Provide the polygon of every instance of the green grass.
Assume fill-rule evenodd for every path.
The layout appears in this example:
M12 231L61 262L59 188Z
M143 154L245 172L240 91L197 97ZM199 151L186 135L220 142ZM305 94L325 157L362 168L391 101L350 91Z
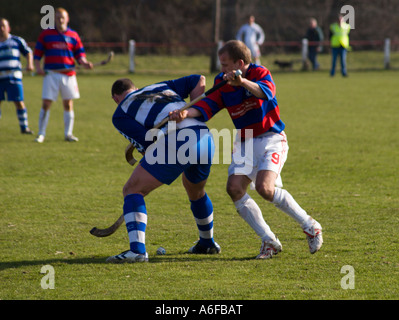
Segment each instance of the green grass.
M11 103L3 103L0 124L0 300L126 299L195 300L227 299L232 300L294 300L298 299L327 300L362 300L399 299L399 281L398 228L399 224L398 161L399 145L397 71L359 71L350 73L349 78L330 78L327 73L275 72L274 77L278 90L278 99L290 146L289 157L282 174L285 187L308 213L322 223L325 243L320 252L310 256L304 234L294 221L250 190L251 196L259 203L266 220L282 242L284 251L271 260L259 261L254 259L260 247L259 239L237 214L225 191L227 164L213 165L207 188L214 205L215 219L215 238L223 249L219 256L193 256L185 253L197 238L197 231L180 179L169 187L164 186L146 197L148 209L147 244L150 260L148 264L108 265L104 259L129 248L124 226L109 238L95 238L88 233L93 226L107 227L122 213L122 187L133 169L125 162L123 151L128 142L112 127L111 119L115 106L110 97L110 84L124 73L120 71L113 73L110 65L103 73L80 75L78 79L82 98L75 103L75 133L81 140L76 144L64 142L61 100L52 106L46 141L41 146L33 142L34 137L20 135L14 107ZM25 77L24 82L30 125L36 133L41 100L41 77ZM169 74L137 71L131 78L140 86L190 73L186 65L178 64ZM55 290L42 290L40 270L46 264L55 268ZM355 289L341 289L341 267L351 265L355 271ZM227 114L223 112L209 122L210 128L233 128ZM205 72L209 59L195 57L202 62L194 72ZM156 256L155 251L161 245L167 249L166 256ZM116 57L114 70L122 70L123 61ZM207 74L209 86L213 77Z

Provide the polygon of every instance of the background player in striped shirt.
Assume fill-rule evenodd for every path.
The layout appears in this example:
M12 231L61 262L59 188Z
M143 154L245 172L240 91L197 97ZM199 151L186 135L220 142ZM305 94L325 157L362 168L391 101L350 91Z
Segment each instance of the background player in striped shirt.
M119 79L112 85L112 96L118 106L113 116L113 124L122 135L135 145L138 151L142 152L144 156L131 175L123 189L124 200L123 211L130 243L130 249L117 255L109 257L106 261L111 263L134 262L143 262L148 261L148 255L145 244L145 234L147 223L147 212L144 197L152 191L165 184L169 185L182 174L182 181L190 201L191 207L199 232L199 242L189 249L189 253L200 254L216 254L220 252L220 247L213 239L213 205L205 190L205 186L210 170L214 149L213 137L204 123L195 119L187 119L179 123L173 133L168 130L168 134L159 136L154 144L149 131L167 117L170 112L185 105L184 99L189 97L193 100L205 92L205 76L193 75L186 77L162 82L139 89L128 79Z
M66 141L79 141L73 134L74 121L75 117L73 106L73 99L80 98L75 69L75 60L86 69L93 69L93 64L86 59L85 51L78 33L68 27L69 19L68 12L62 8L55 9L55 29L49 29L43 30L39 36L34 52L34 62L37 74L44 75L43 84L42 101L42 108L39 115L39 132L36 141L42 143L45 137L50 114L50 109L52 102L56 100L60 91L63 100L64 114L64 133ZM41 67L40 60L44 55L44 68Z
M24 96L22 78L22 67L20 59L21 54L27 58L27 65L26 69L29 71L33 71L33 59L32 50L27 45L23 38L10 34L11 29L8 20L4 18L0 18L0 102L5 100L5 93L7 93L7 101L13 101L15 105L21 133L26 134L32 134L28 124L28 115L26 107L24 103ZM1 116L1 108L0 110L0 118Z
M280 242L265 221L259 207L246 191L249 185L254 182L256 191L265 199L269 201L298 222L307 236L310 251L312 254L319 250L323 242L321 225L309 216L286 190L282 188L282 182L280 174L287 157L288 147L287 138L284 132L285 125L280 118L279 108L276 97L276 87L269 70L262 66L251 64L251 52L243 42L235 40L230 40L219 51L219 57L222 73L215 77L215 85L224 79L230 80L227 85L209 95L191 108L182 112L172 112L171 118L177 121L190 117L197 117L207 121L221 110L226 108L240 134L237 137L228 174L227 191L241 216L254 230L262 240L260 252L258 259L268 259L282 250ZM245 149L245 144L249 141L253 144L252 153L244 155L246 160L242 166L237 160L242 156L241 151ZM234 71L240 69L244 77L235 77Z

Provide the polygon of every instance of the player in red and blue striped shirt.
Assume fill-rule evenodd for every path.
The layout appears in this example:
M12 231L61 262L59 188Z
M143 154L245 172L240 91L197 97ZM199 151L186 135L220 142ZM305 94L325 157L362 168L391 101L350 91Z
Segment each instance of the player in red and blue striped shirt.
M73 134L74 119L73 100L80 98L75 69L75 60L86 69L93 69L93 64L87 60L84 48L78 33L68 27L69 19L68 12L62 8L57 8L55 12L55 21L56 29L51 29L43 30L39 36L34 52L34 62L37 73L45 76L43 82L43 91L42 96L43 102L39 117L39 131L36 141L40 143L44 141L52 102L57 100L58 95L60 91L63 100L64 112L64 120L65 128L64 132L66 141L79 141ZM44 55L44 68L41 67L40 60Z
M78 33L68 27L65 32L60 32L56 29L47 29L42 31L37 41L34 53L34 59L39 60L44 56L44 70L52 70L56 71L66 69L71 69L63 72L68 75L76 74L74 69L75 65L75 60L78 61L86 56L84 48Z
M282 122L276 97L276 87L269 70L262 66L251 63L251 51L242 41L232 40L227 42L218 52L222 71L215 79L215 85L223 80L228 80L228 84L200 101L192 108L181 112L177 111L172 112L170 116L172 120L180 121L188 117L197 117L204 120L208 120L224 108L228 111L238 132L228 173L227 191L234 203L239 214L254 230L261 239L262 243L258 259L268 259L282 250L282 245L265 221L258 205L247 193L248 186L254 181L256 191L265 199L269 201L291 217L301 226L307 237L309 248L312 254L319 250L323 242L321 225L306 213L286 190L282 188L282 182L280 174L287 157L288 147L287 138L284 132L285 124ZM241 70L243 77L235 77L235 70Z
M197 109L202 112L203 119L208 120L221 110L226 108L236 128L241 130L241 136L245 139L245 129L252 129L253 138L268 132L280 133L284 130L285 125L280 118L279 108L277 103L276 94L276 87L269 70L262 66L253 64L249 64L244 77L251 82L257 84L265 97L260 98L252 93L244 87L240 86L225 86L215 92L197 103ZM224 73L220 73L215 79L215 85L223 80Z

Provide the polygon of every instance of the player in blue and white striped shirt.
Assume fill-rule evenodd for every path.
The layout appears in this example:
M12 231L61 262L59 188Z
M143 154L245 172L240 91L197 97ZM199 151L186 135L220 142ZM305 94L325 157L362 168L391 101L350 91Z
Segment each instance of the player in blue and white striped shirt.
M123 211L130 243L130 249L122 253L108 258L107 262L115 263L148 261L148 255L145 244L145 234L147 222L147 211L144 197L152 191L165 184L170 184L182 174L182 180L188 196L199 233L199 240L197 244L189 249L189 253L202 254L215 254L220 252L220 247L213 239L213 205L205 190L205 185L210 172L211 163L215 148L213 138L205 124L195 119L186 119L179 123L173 132L168 129L168 134L159 136L158 140L155 144L151 138L150 130L164 119L171 112L184 106L184 99L189 97L194 99L204 93L205 87L205 76L192 75L174 80L166 81L138 89L134 85L129 79L119 79L112 85L112 96L118 106L113 116L113 124L122 135L135 145L136 149L145 155L136 167L123 189L124 200ZM171 127L174 123L168 123Z
M33 57L32 50L27 45L23 38L10 34L11 29L8 21L4 18L0 18L0 102L5 100L5 93L7 93L7 101L13 101L16 107L17 115L19 122L21 133L28 134L32 134L32 132L29 128L28 123L28 117L27 110L24 103L24 98L22 80L22 67L20 59L21 54L27 58L27 70L32 71L33 69Z

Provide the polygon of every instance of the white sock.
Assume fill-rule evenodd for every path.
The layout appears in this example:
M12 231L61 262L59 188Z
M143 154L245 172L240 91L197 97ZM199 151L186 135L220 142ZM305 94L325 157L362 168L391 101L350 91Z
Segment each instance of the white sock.
M43 108L40 110L39 117L39 130L38 135L42 135L45 136L50 114L50 110L45 111Z
M279 188L275 188L275 192L274 197L272 203L278 208L287 214L294 219L303 227L308 221L310 217L299 205L290 194L289 192L283 189Z
M65 111L64 109L64 125L65 129L64 132L65 136L69 136L72 135L74 124L74 111Z
M259 207L253 199L246 193L242 198L234 203L238 212L243 219L247 222L260 238L264 241L276 240L276 237L267 224L264 219L261 211Z

